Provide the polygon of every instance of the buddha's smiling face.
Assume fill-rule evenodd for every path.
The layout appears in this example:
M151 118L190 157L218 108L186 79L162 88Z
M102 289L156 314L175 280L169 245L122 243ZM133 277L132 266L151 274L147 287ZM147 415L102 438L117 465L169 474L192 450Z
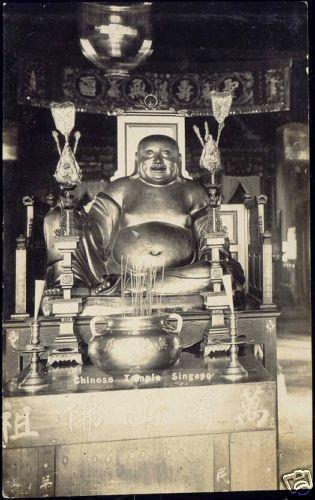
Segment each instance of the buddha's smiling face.
M139 142L138 151L136 157L138 165L138 172L141 179L151 184L160 185L168 184L178 177L180 165L180 156L177 143L172 139L165 136L150 136Z

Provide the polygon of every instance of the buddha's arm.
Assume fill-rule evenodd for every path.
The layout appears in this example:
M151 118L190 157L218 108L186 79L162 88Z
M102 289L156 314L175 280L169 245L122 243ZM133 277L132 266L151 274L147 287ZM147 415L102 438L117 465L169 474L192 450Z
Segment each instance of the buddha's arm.
M93 241L99 249L107 250L112 238L113 234L117 228L121 210L119 206L111 197L104 193L99 193L96 197L91 206L88 216L88 221L89 223L87 227L90 230L93 237Z
M108 274L107 262L111 251L111 244L117 228L120 214L120 208L115 201L105 194L101 192L95 199L88 214L75 210L74 214L76 230L78 228L80 235L80 239L76 250L73 255L72 266L76 285L91 287L95 286L103 281L104 277ZM57 230L62 222L62 212L58 206L46 215L44 223L44 230L47 252L47 284L49 288L58 286L62 269L63 256L55 249L54 242L54 238Z
M50 288L58 285L61 272L62 272L62 264L63 258L61 254L56 250L55 245L55 240L56 232L60 227L62 223L62 213L60 208L61 207L57 205L47 213L44 219L44 223L43 228L46 250L47 259L47 263L46 280L48 288Z
M83 227L83 233L75 255L75 266L78 266L78 270L85 282L89 286L94 286L102 282L109 273L107 263L111 253L112 244L118 228L120 215L120 207L111 197L104 193L99 193L96 197L87 216L87 222Z
M202 232L206 224L207 220L207 212L206 208L209 204L209 200L207 195L203 188L198 184L195 183L192 192L191 201L191 215L193 223L195 238L198 244L198 249L202 236Z

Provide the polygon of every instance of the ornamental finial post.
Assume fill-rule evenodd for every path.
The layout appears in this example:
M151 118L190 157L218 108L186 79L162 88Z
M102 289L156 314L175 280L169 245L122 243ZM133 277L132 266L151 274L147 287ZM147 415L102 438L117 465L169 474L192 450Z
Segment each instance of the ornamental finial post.
M54 121L56 129L52 133L54 140L55 140L60 158L54 176L63 189L71 189L81 182L82 176L82 172L76 160L74 155L76 152L80 136L80 132L74 132L75 143L72 151L69 142L70 135L75 125L75 115L76 111L73 102L65 102L63 103L51 103L50 108ZM59 133L64 136L64 146L61 150L58 134Z

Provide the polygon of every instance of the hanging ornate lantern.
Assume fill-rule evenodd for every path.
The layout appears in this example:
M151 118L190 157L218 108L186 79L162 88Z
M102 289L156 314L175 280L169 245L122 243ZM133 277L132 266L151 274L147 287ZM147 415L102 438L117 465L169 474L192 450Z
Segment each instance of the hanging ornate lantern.
M80 43L81 49L86 58L98 67L103 69L106 75L122 77L129 76L129 72L133 70L147 58L152 53L151 18L151 2L124 3L113 5L104 3L82 2L80 6Z

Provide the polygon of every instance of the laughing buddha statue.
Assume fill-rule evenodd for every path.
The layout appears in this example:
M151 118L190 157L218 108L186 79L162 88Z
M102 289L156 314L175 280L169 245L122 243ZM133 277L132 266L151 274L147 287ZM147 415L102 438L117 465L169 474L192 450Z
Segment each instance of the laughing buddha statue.
M110 182L105 191L98 194L95 198L88 213L79 209L74 212L76 225L80 235L80 240L73 257L73 270L75 278L75 287L87 287L92 295L113 295L119 293L122 262L127 269L151 267L163 274L164 279L156 282L156 292L166 295L177 295L201 292L209 287L209 262L198 260L198 249L206 219L206 208L209 202L206 192L198 182L184 178L181 174L181 157L176 141L165 135L151 135L141 140L138 146L135 162L136 167L133 175ZM59 226L62 209L60 203L47 214L44 223L44 230L47 248L48 266L47 275L48 293L54 294L58 291L62 257L54 248L54 237ZM235 290L241 291L245 281L242 267L232 258L227 247L222 249L222 256L225 272L232 274Z

